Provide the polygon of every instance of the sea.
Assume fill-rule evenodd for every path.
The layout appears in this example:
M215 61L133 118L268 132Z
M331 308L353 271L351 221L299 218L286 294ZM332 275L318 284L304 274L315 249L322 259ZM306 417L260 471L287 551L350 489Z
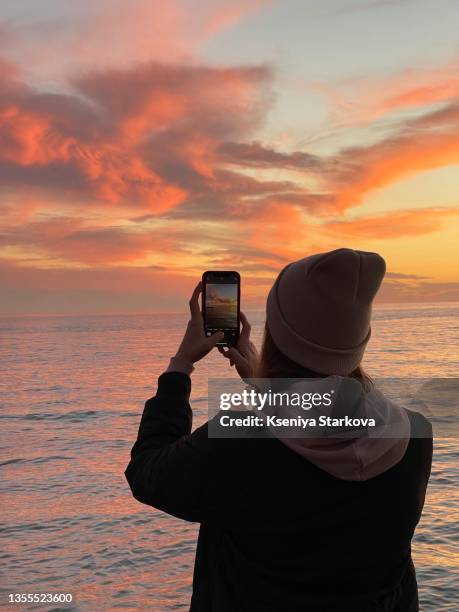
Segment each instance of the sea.
M46 609L101 610L187 610L189 606L193 565L198 525L173 518L133 499L124 476L145 401L155 393L156 380L176 350L188 320L187 312L172 314L0 317L0 610ZM363 364L371 376L429 379L457 377L459 361L459 303L384 305L374 308L373 331ZM413 553L419 582L421 609L425 612L459 611L459 442L456 435L445 433L434 441L434 461L424 511L413 541ZM192 404L196 426L205 421L207 412L207 382L209 377L235 377L227 361L216 350L197 365L192 377ZM70 594L73 602L40 604L8 603L12 594ZM263 312L247 312L252 323L254 343L260 342L264 319ZM449 415L450 421L458 421L456 413Z

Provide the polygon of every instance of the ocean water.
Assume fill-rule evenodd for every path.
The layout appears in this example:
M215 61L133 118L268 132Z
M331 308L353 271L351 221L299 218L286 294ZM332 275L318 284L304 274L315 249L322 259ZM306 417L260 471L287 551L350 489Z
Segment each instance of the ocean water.
M4 317L0 319L0 467L1 471L0 584L0 609L29 609L23 604L8 605L8 593L72 593L74 610L188 610L197 525L180 521L134 501L123 474L137 430L144 401L154 393L156 378L166 366L181 337L188 316L184 314L165 315ZM456 377L458 370L459 303L378 307L374 314L373 333L364 365L373 376L427 377ZM458 545L459 503L459 442L455 437L435 440L433 469L424 511L413 545L423 611L459 611L459 556ZM193 375L192 402L197 426L206 418L207 377L233 376L226 360L216 352L198 364ZM250 313L256 342L260 340L263 313ZM39 609L58 609L50 604Z

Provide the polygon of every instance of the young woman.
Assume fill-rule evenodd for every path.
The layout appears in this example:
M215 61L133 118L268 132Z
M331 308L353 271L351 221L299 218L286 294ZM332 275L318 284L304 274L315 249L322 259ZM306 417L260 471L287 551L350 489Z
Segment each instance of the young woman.
M190 301L191 318L182 342L165 373L159 377L156 396L146 402L137 439L125 473L135 499L183 519L200 523L193 583L191 611L247 612L413 612L419 610L415 572L411 556L411 540L423 507L432 458L432 431L429 422L417 413L399 408L374 391L360 364L370 335L371 306L385 273L385 261L376 254L341 248L331 252L314 255L288 265L280 274L269 294L264 341L259 357L250 339L250 324L241 314L242 330L237 347L221 351L242 377L303 378L335 376L359 380L366 413L376 412L385 424L399 423L399 435L379 439L357 438L329 440L261 438L209 438L207 423L192 433L192 414L189 402L193 366L215 346L221 335L205 338L199 303L200 284L196 288Z

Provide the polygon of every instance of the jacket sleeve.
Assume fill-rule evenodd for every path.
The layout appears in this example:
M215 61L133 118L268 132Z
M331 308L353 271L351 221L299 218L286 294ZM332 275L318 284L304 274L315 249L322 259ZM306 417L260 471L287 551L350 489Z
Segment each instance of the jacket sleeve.
M202 521L205 516L218 501L215 489L212 484L211 466L207 425L201 427L191 434L192 414L189 399L191 388L191 381L188 375L177 372L163 373L159 378L156 396L146 402L141 420L137 439L131 451L131 459L125 471L125 475L135 498L142 503L153 506L174 516L191 521Z

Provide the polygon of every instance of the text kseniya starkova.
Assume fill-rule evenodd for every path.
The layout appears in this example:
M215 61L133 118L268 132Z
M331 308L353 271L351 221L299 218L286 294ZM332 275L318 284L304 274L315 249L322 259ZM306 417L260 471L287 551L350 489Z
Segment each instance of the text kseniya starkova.
M226 414L219 417L221 427L293 427L305 429L309 427L375 427L376 423L374 418L357 418L346 416L334 417L324 414L320 414L320 407L328 408L333 404L334 389L324 393L273 392L275 391L260 392L253 389L245 389L238 393L220 393L220 410L225 411L232 410L264 411L263 417L253 414L237 416ZM299 408L308 411L314 408L319 409L319 415L312 417L305 417L300 415L290 416L281 416L277 414L266 414L267 410L275 407L286 408Z

